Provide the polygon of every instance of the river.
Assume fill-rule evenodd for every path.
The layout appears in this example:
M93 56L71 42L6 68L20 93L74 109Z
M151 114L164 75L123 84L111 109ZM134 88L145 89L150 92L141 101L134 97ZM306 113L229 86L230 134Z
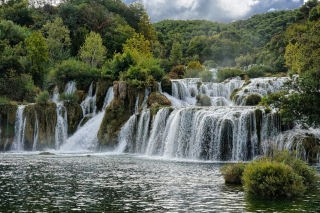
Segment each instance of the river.
M320 212L320 198L319 191L309 192L302 197L293 200L273 199L267 201L248 196L244 192L242 187L238 186L226 185L219 170L223 163L217 162L199 161L167 160L127 154L117 155L106 153L77 154L57 153L53 155L38 155L38 151L27 153L0 153L0 212L120 212L235 212ZM320 171L320 164L315 167Z

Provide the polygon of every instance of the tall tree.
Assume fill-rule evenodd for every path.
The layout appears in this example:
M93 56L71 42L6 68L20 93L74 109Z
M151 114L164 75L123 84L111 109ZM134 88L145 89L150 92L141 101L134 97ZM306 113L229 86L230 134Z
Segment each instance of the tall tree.
M49 49L49 57L53 60L63 60L68 58L69 56L69 48L71 44L70 36L69 38L70 33L69 29L66 26L65 27L61 18L57 18L52 22L48 21L42 28L42 32L44 36L46 39L47 45Z
M182 51L181 44L179 42L175 42L172 46L170 57L170 59L174 66L175 65L179 65L181 63L182 55Z
M34 31L31 35L31 36L25 39L26 48L27 52L27 58L30 59L31 64L33 73L33 78L35 82L36 85L41 85L44 79L45 71L44 73L44 68L45 62L49 60L49 51L45 39L40 32Z
M92 31L87 37L83 46L80 47L80 50L79 54L81 59L85 62L89 64L94 67L96 67L104 61L106 53L106 48L103 46L102 41L101 35Z

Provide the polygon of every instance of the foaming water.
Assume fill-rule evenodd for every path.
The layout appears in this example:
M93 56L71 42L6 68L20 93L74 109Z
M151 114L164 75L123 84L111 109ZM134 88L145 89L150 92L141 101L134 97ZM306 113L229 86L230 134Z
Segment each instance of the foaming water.
M86 212L284 212L319 212L320 200L319 193L310 193L294 201L284 200L276 200L264 201L246 196L242 187L225 185L219 170L223 164L218 163L184 162L150 159L138 156L125 155L91 154L60 154L49 156L42 156L29 153L25 155L5 153L0 155L0 180L1 184L0 203L0 212L69 212L73 211Z

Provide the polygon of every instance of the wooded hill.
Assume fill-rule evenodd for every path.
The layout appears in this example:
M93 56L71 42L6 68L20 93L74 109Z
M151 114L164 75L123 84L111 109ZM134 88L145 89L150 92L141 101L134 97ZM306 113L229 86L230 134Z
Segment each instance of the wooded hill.
M237 67L242 70L252 64L262 65L254 76L275 75L280 72L302 73L319 68L320 39L320 11L317 0L310 0L297 10L276 11L255 15L246 20L239 20L228 24L199 20L181 21L165 20L152 24L143 5L139 3L135 3L127 5L120 0L65 0L57 5L52 1L28 0L0 0L0 97L2 103L10 100L34 102L36 96L42 91L52 89L55 84L61 87L70 80L76 80L80 89L86 90L92 81L96 81L100 78L106 78L110 80L123 80L138 87L149 86L155 81L160 81L168 72L170 77L193 77L203 73L204 65L208 67ZM210 77L207 72L204 76Z

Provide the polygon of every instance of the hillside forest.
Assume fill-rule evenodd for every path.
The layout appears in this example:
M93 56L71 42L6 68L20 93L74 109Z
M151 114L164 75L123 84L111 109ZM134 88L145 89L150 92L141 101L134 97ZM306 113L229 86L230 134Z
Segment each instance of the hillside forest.
M245 79L269 76L290 76L291 80L286 85L286 90L263 98L262 105L278 108L286 122L299 120L308 125L319 126L320 122L320 45L320 8L318 0L311 0L295 10L274 11L255 15L246 20L239 20L229 23L221 23L202 20L164 20L153 24L143 5L137 2L128 5L119 0L63 0L58 4L49 0L0 0L0 104L11 101L22 102L31 102L40 101L44 94L50 93L56 84L61 87L71 80L76 80L79 88L86 90L92 82L102 78L114 81L125 81L140 88L152 85L153 82L179 78L200 77L205 81L222 81L229 77L240 76ZM218 68L217 79L213 78L209 69Z

